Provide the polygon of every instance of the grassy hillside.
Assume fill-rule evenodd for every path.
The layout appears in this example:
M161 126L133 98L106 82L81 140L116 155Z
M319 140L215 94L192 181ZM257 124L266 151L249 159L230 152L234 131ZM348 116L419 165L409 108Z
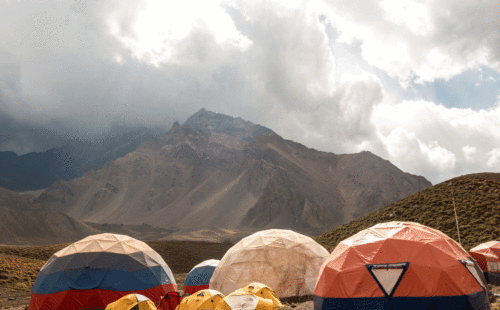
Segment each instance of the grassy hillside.
M460 233L461 244L467 250L481 243L500 238L500 173L479 173L466 175L443 182L407 197L376 211L345 224L319 236L315 240L331 252L338 243L362 230L370 227L378 223L393 221L413 221L439 230L458 242L458 237L452 195L453 190Z

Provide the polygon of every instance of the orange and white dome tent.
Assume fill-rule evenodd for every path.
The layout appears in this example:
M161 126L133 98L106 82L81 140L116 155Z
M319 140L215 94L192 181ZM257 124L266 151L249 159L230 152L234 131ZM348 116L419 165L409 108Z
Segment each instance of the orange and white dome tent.
M158 303L162 296L171 291L177 291L177 286L173 274L161 256L145 243L125 235L105 233L89 236L76 242L54 254L40 270L32 289L29 310L54 309L103 309L109 304L128 294L137 293L149 298L153 303Z
M320 267L328 255L328 251L322 246L309 237L290 230L270 229L255 233L241 240L226 252L214 272L210 281L210 288L217 290L227 295L253 282L263 283L273 289L279 298L294 296L312 295Z
M407 222L390 222L379 224L364 230L340 242L323 264L314 292L314 310L347 309L409 309L475 309L490 309L485 281L481 271L475 262L459 244L438 230L417 223Z
M500 258L500 241L494 240L493 240L481 244L477 246L470 250L479 253L483 253L490 254L496 256Z
M469 253L477 262L483 271L487 282L488 283L496 285L500 285L500 241L493 240L488 242L483 243L471 249Z

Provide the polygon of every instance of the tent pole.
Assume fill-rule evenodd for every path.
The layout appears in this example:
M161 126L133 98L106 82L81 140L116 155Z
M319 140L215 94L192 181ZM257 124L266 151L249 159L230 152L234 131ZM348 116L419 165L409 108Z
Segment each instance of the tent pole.
M452 192L452 196L454 208L456 223L457 227L457 231L459 242L460 246L461 244L459 229L458 219L457 217L456 208L454 200L454 196L453 189L451 181L450 184L449 184L451 188Z

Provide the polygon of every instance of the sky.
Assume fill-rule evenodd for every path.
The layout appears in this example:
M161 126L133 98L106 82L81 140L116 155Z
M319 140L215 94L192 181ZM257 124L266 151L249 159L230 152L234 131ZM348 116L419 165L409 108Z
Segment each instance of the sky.
M234 116L268 127L283 137L322 151L344 154L367 150L389 161L405 172L423 176L434 184L465 174L483 172L500 172L500 2L493 0L443 0L425 1L391 0L374 1L364 0L306 0L260 1L204 0L200 1L128 0L24 1L0 0L0 151L15 151L18 155L59 146L68 138L95 139L120 128L143 126L170 129L174 121L182 123L201 108Z

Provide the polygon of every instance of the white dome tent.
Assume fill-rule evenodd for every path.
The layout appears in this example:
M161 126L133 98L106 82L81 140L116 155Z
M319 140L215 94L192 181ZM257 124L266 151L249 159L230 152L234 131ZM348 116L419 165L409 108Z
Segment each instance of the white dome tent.
M238 289L247 285L252 282L259 282L271 287L280 298L296 296L312 295L319 273L321 266L330 253L322 246L309 237L290 230L271 229L258 232L243 239L227 251L215 270L210 282L210 289L214 289L228 295Z

